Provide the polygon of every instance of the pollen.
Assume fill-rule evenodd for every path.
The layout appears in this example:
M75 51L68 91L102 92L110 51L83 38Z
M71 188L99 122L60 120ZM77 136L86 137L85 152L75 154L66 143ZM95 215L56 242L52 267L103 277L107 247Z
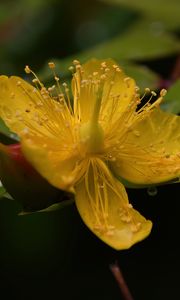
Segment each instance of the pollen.
M75 65L79 65L81 63L79 61L75 59L74 61L73 59L73 64Z
M31 81L35 84L39 82L40 81L36 78L35 78Z
M74 68L75 67L71 66L67 69L69 69L69 71L74 72Z
M55 63L53 62L49 62L48 65L50 69L55 69Z
M151 90L151 94L154 96L157 96L156 92L152 91Z
M60 78L56 76L54 78L57 83L59 82Z
M101 65L102 68L107 68L107 66L106 62L102 62Z
M26 73L29 74L31 73L31 71L28 65L26 65L24 70L25 70Z
M160 96L163 97L167 94L167 90L166 89L162 89L160 92Z

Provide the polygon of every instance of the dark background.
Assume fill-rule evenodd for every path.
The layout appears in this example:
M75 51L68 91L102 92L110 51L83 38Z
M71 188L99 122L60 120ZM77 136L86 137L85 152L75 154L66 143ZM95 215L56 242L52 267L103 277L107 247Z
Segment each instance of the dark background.
M0 235L1 239L0 256L0 287L1 297L4 293L4 299L88 299L110 299L114 300L122 299L115 281L108 266L117 260L135 299L143 300L162 299L178 299L179 291L179 211L180 207L178 194L179 190L179 185L169 185L158 188L157 195L153 197L148 195L146 190L129 190L129 196L136 208L154 223L152 233L147 239L128 250L120 251L113 250L96 238L85 226L80 219L74 206L65 208L60 211L49 213L39 213L27 216L17 216L19 208L15 202L11 203L2 199L0 214Z

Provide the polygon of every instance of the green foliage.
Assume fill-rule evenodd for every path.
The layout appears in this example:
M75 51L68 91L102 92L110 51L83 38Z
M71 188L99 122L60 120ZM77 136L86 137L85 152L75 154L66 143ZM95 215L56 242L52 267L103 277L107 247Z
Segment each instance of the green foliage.
M146 0L135 0L137 1L131 0L100 0L102 1L110 4L123 5L128 7L131 9L135 10L141 14L141 16L152 21L159 23L159 27L164 27L170 29L178 28L180 25L179 10L180 12L180 4L179 0L150 0L152 1Z
M4 198L4 196L6 192L5 188L2 186L0 186L0 200L3 196Z
M157 58L165 56L176 53L180 50L180 44L178 40L174 37L166 32L159 32L158 35L156 29L153 29L148 22L143 21L134 25L129 29L123 33L114 38L110 40L85 51L81 54L76 56L82 61L83 61L92 57L105 58L112 57L117 60L120 61L124 59L137 60L145 60Z
M130 77L134 78L137 84L137 86L139 86L141 90L141 93L147 87L149 87L151 89L155 89L158 87L159 75L146 66L144 65L140 65L128 63L124 62L126 63L122 63L122 66L125 71L125 73L129 75Z
M180 112L180 79L179 79L168 89L168 93L166 95L164 99L164 103L162 104L162 108L167 111L170 112L177 114L179 114Z
M74 203L74 200L73 199L69 199L69 200L62 201L58 203L53 204L48 207L47 208L35 211L21 211L19 214L20 216L34 213L47 213L56 211L61 209L65 207Z

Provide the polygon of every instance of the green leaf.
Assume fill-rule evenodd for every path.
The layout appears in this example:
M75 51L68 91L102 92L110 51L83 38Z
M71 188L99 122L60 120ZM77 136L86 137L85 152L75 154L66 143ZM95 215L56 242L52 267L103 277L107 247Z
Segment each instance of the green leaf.
M113 4L122 5L130 8L140 13L145 17L150 20L153 21L155 26L157 25L160 31L163 27L174 29L174 28L178 28L180 24L179 11L180 13L180 1L178 0L170 0L172 1L166 0L150 0L152 1L146 0L101 0L102 2L106 2L112 5Z
M67 57L61 60L51 58L51 60L55 62L57 69L57 73L63 77L69 76L70 72L68 69L74 59L78 59L83 63L89 59L94 58L104 59L111 58L115 59L121 66L121 62L129 60L140 60L138 61L147 60L161 58L171 54L179 53L180 49L180 43L177 38L163 31L157 34L157 32L153 30L150 23L145 21L142 21L137 23L132 27L121 34L107 41L92 47L85 51L74 54L73 56ZM49 80L52 76L47 64L46 64L39 74L39 77L43 80Z
M131 77L135 79L137 86L139 86L141 90L141 91L147 87L151 89L156 89L158 84L159 78L159 76L154 72L148 68L148 67L135 64L125 63L123 63L121 64L126 74Z
M9 199L10 200L14 200L11 196L6 190L4 186L2 184L0 180L0 199L5 198Z
M174 37L167 33L162 31L157 34L157 32L153 30L150 23L145 21L139 22L122 34L106 42L92 48L88 50L81 54L81 57L77 56L78 59L83 60L91 57L104 58L111 57L117 60L129 59L136 60L143 60L152 59L169 55L174 53L178 53L180 49L180 42Z
M19 213L20 216L34 213L40 213L44 212L43 213L56 211L61 209L65 207L66 206L70 205L74 203L74 200L72 199L68 199L70 200L61 201L63 202L56 203L44 209L35 211L23 211Z
M4 197L4 196L6 193L6 191L4 187L2 186L0 186L0 198Z
M177 114L180 113L180 79L179 79L168 89L168 93L165 95L164 100L164 101L161 106L165 111L170 112Z

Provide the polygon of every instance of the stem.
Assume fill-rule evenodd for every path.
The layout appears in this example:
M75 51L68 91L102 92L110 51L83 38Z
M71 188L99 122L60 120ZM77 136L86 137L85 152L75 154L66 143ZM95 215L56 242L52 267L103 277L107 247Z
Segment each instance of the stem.
M120 289L123 297L124 299L125 300L133 300L133 298L129 289L126 283L119 266L117 262L114 262L116 263L110 265L110 269L114 277L117 282Z

